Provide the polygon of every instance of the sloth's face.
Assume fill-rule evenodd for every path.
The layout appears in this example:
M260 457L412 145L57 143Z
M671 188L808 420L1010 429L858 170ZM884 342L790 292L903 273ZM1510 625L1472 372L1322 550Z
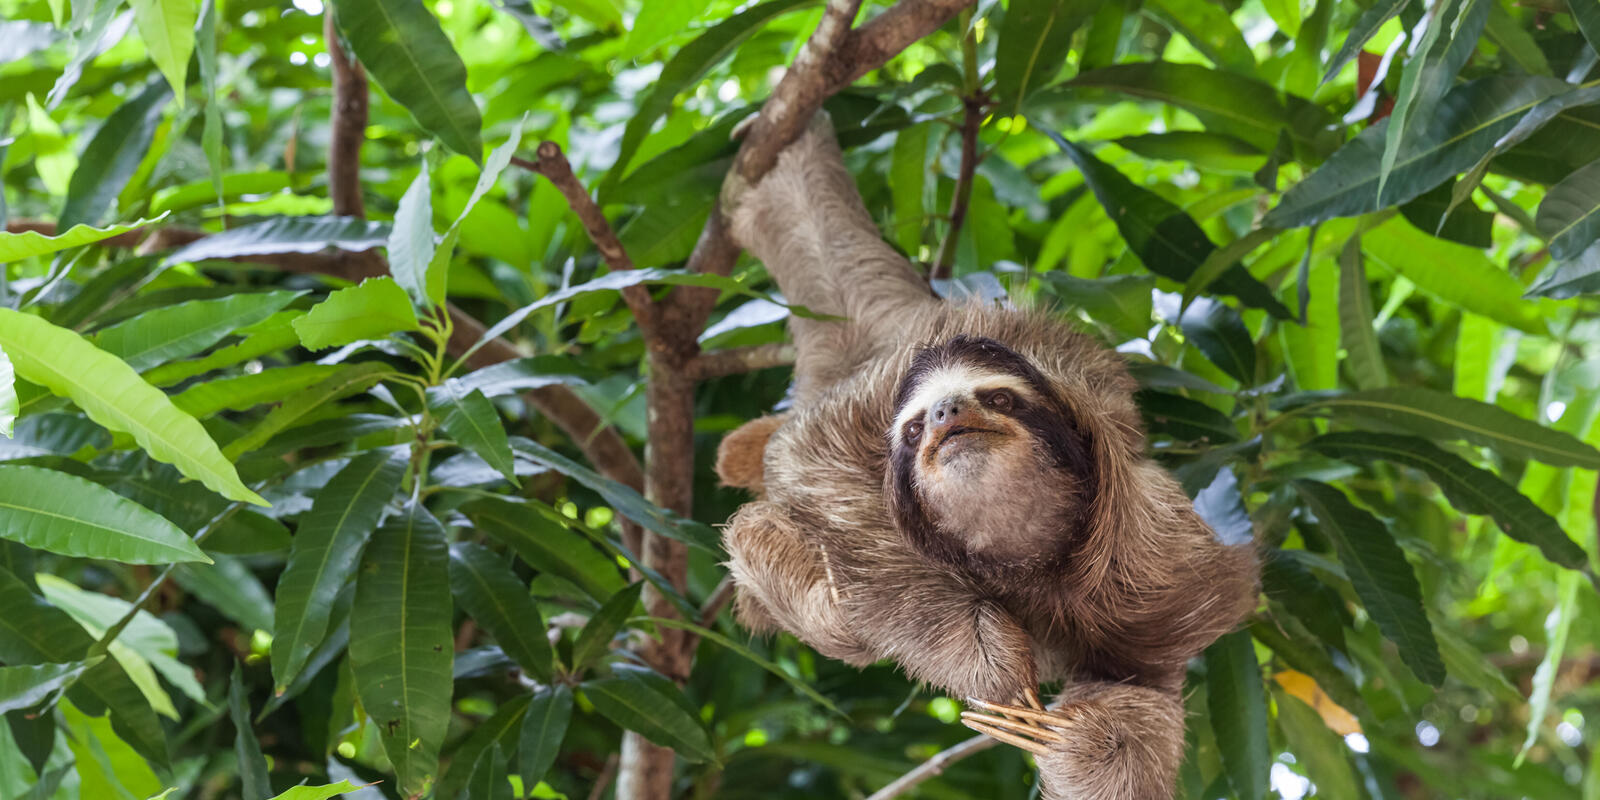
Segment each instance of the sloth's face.
M1044 377L1029 361L994 340L963 336L919 353L896 395L896 414L888 436L891 447L889 490L898 520L916 542L1004 559L1034 557L1051 548L1072 528L1069 519L1079 508L1088 451L1064 407L1051 395Z

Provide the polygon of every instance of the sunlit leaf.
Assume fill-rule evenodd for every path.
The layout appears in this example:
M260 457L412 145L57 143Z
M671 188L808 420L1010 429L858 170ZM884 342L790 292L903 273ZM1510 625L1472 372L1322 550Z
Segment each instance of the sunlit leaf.
M330 0L338 29L366 70L384 91L409 112L420 127L452 150L481 164L482 154L480 111L466 85L466 69L437 20L421 0Z
M96 332L92 341L97 347L121 358L132 368L141 371L174 359L184 358L204 350L234 331L263 321L304 293L296 291L274 291L258 293L242 293L211 300L197 300L157 308Z
M33 707L63 687L75 681L89 668L99 663L100 657L91 660L19 666L0 667L0 713Z
M392 277L369 278L357 286L335 291L306 314L294 320L292 324L302 343L307 349L318 350L367 339L380 338L396 332L418 330L418 321L404 290Z
M198 9L194 0L131 0L136 25L151 57L178 96L180 107L187 80L188 65L194 48Z
M31 230L19 232L0 231L0 264L11 262L39 255L43 255L97 242L133 231L164 219L163 215L152 219L142 219L135 222L101 228L95 228L85 225L77 225L56 236L48 236Z
M112 560L138 564L152 564L191 561L210 561L185 533L160 516L92 482L65 473L30 466L0 465L0 536L33 547L65 555Z

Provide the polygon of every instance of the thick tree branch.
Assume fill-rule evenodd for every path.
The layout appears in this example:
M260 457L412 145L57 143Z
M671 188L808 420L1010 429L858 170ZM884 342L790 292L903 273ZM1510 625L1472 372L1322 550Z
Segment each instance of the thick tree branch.
M330 119L330 141L328 157L328 193L333 205L333 214L341 216L365 217L360 176L360 155L368 120L369 94L368 82L363 67L344 52L338 36L331 5L324 12L324 30L326 46L331 62L334 93Z
M690 373L696 381L750 372L773 367L792 365L796 357L795 347L792 343L781 342L702 353L690 365Z
M904 794L923 782L940 774L951 765L967 757L991 748L999 742L984 735L979 735L966 740L939 753L870 796L866 800L889 800Z

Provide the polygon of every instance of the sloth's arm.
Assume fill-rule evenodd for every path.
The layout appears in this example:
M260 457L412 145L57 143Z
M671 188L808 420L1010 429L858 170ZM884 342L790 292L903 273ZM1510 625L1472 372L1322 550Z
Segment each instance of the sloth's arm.
M730 555L728 566L738 588L735 603L736 616L746 628L763 633L779 628L789 631L825 656L863 667L879 657L859 640L839 603L839 592L830 579L825 556L777 504L759 501L745 504L730 520L724 534L724 543Z
M747 422L723 438L719 445L715 467L716 474L724 485L746 489L759 496L764 492L764 459L768 441L784 420L783 415L768 415Z
M1175 776L1184 750L1184 710L1178 692L1130 684L1095 681L1067 685L1058 704L1045 713L1019 707L988 707L997 714L963 713L963 719L970 727L1035 753L1044 800L1165 800L1173 796Z
M810 389L808 382L826 385L848 374L853 364L840 362L864 358L877 340L893 340L908 320L926 313L937 300L907 260L885 243L867 211L844 164L827 115L819 114L801 138L783 150L775 167L755 185L746 184L734 173L723 189L723 204L734 240L762 261L790 303L800 304L815 312L848 318L849 324L792 317L791 325L798 352L796 371L802 393Z

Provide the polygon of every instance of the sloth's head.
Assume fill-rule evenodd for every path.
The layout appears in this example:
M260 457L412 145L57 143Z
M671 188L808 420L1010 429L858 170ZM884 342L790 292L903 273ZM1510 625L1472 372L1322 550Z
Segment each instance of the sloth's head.
M1094 482L1092 455L1086 435L1043 372L1026 358L993 339L964 335L919 350L896 391L886 480L890 507L900 528L921 551L946 562L1003 566L1054 559L1064 551L1089 503L1088 491Z

